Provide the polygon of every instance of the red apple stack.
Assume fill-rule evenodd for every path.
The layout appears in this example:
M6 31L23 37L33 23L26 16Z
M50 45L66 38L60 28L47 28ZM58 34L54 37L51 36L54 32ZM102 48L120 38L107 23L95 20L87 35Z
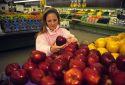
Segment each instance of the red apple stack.
M23 85L27 83L28 81L28 77L27 73L25 69L18 69L14 71L13 71L10 77L10 79L14 85Z
M18 63L10 63L12 64L8 64L5 68L5 72L7 76L9 76L13 73L12 72L18 69L20 69L20 67Z
M32 50L31 57L32 62L37 64L40 63L40 62L45 60L46 58L46 54L45 53L40 51L34 50L33 52Z
M72 68L70 69L64 73L64 81L66 85L82 85L82 80L83 78L81 70L80 70L76 68Z
M36 84L40 84L40 81L45 75L43 71L43 70L37 68L32 70L31 69L30 76L29 75L31 82Z

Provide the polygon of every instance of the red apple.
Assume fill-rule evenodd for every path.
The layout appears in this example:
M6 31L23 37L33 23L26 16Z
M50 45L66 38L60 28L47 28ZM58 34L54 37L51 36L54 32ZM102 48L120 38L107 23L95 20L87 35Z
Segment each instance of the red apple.
M47 62L41 62L38 66L40 70L41 68L44 72L44 73L48 74L50 69L50 64Z
M99 85L113 85L112 82L112 81L109 76L105 75L103 75L100 80Z
M53 58L51 56L47 56L45 60L45 62L50 63L50 65L53 61Z
M91 64L90 68L97 71L101 76L104 72L104 67L101 63L97 62L99 63L95 63Z
M10 63L12 64L8 64L5 68L5 72L7 76L10 76L12 72L18 69L20 69L20 67L18 63Z
M31 82L36 84L40 84L40 81L42 77L44 77L45 74L44 74L43 70L37 68L32 70L31 70L30 74L30 78Z
M58 36L56 39L56 45L60 46L66 44L67 41L65 37L61 36Z
M108 69L108 73L110 77L114 77L115 73L119 72L118 67L117 69L116 63L112 63L109 67Z
M93 49L89 51L89 54L95 54L100 57L101 55L99 51L95 49Z
M76 68L72 68L68 70L64 73L64 81L66 85L82 85L82 80L83 78L81 70L80 70Z
M98 85L100 80L101 76L97 71L90 68L85 68L87 69L83 70L84 81L86 81L88 85Z
M86 44L80 44L79 48L83 48L88 49L88 45Z
M98 55L94 53L92 54L91 52L87 57L87 64L90 65L94 63L96 63L100 62L100 59Z
M125 55L119 55L117 59L116 60L116 64L119 70L124 71L125 71Z
M72 56L73 55L68 54L64 53L66 54L59 55L54 61L55 62L60 62L61 65L62 63L63 69L64 70L65 70L69 69L68 65L69 61Z
M55 62L51 63L50 68L53 76L57 79L62 79L63 77L63 72L64 68L63 63L59 62L61 61L57 62L59 61L53 61Z
M54 77L50 76L46 76L42 78L40 82L40 85L56 85L56 79L55 81Z
M89 50L88 45L84 44L81 44L79 49L77 50L79 54L81 51L85 57L86 56L89 54Z
M40 63L40 62L45 60L46 58L46 54L45 53L40 51L34 50L33 52L32 50L31 58L32 62L37 63L37 64Z
M75 49L78 49L78 45L77 42L73 42L69 44L68 43L68 47Z
M65 61L66 59L67 63L72 57L73 59L73 53L71 52L64 52L62 55Z
M111 78L113 83L113 85L125 85L125 72L120 71L120 72L115 73L114 77Z
M77 53L79 54L75 54L74 59L81 61L85 63L87 62L87 57L85 57L83 53Z
M107 67L111 66L109 65L115 62L115 60L111 54L110 52L106 52L103 54L102 55L100 58L100 62Z
M28 77L25 69L18 69L14 71L13 71L10 77L10 79L13 83L15 85L23 85L27 83L28 81Z
M66 52L71 52L73 53L77 50L73 48L67 46L67 47L64 48L65 53Z
M31 62L32 61L27 61L27 62L23 64L22 68L26 70L29 75L30 73L30 71L38 67L37 66L37 65Z
M78 44L75 42L73 43L71 43L66 47L64 49L65 52L70 52L74 53L78 48Z
M85 69L86 66L84 62L74 59L71 59L69 64L69 68L76 68L81 70L81 71Z

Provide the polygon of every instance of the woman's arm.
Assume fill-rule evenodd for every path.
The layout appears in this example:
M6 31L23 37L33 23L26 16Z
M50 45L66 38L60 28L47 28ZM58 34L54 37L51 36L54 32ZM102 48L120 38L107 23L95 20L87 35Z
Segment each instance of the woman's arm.
M70 33L71 32L66 29L63 29L62 27L63 35L66 39L67 38L68 43L74 42L78 42L77 38L72 34Z
M50 47L51 47L48 43L44 35L38 35L36 39L36 50L42 51L46 53L47 56L51 55L53 53L50 51Z

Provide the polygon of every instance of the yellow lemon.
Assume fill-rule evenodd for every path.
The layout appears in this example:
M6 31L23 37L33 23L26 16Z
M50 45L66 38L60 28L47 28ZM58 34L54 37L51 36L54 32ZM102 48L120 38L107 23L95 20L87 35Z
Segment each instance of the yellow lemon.
M125 43L122 43L120 46L119 50L120 54L121 54L125 55Z
M96 49L95 44L94 43L90 43L88 46L89 50Z
M121 33L120 34L119 32L118 37L121 39L125 38L125 32Z
M105 48L97 48L97 49L100 53L101 55L106 52L107 52L109 51Z
M107 42L106 49L107 47L107 50L113 53L117 53L119 49L119 42L115 41L109 41L111 42Z
M98 38L95 42L95 46L98 48L102 47L102 48L106 46L106 42L105 38Z
M115 60L116 60L119 55L119 53L111 53Z

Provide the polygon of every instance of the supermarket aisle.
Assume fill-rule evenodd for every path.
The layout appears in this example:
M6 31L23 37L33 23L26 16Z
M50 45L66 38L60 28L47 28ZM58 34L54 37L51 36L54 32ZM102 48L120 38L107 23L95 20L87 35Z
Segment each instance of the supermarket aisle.
M0 52L0 75L4 70L4 69L7 64L16 62L20 64L21 64L26 61L28 57L29 57L32 50L36 48L33 46L31 47L30 47L18 49L13 50L5 52ZM79 42L85 42L86 44L86 41L91 42L92 42L96 39L100 37L104 37L107 35L103 35L91 33L85 31L77 30L70 29L71 33L72 33L78 38Z

